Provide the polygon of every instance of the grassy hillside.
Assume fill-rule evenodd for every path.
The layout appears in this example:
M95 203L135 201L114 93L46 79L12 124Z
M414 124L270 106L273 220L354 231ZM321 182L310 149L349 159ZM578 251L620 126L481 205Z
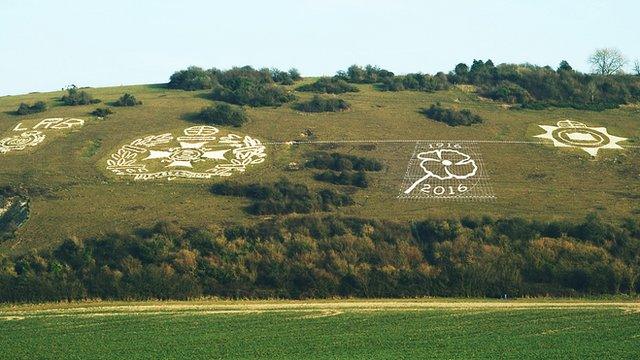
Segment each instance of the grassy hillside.
M567 301L559 300L482 301L449 299L410 300L283 302L272 301L254 302L205 301L182 303L175 302L117 303L81 303L0 307L0 341L4 346L3 352L16 359L109 358L186 358L199 359L222 358L318 359L439 358L461 359L476 358L535 359L610 359L633 358L640 344L637 326L639 318L638 303L621 301Z
M569 118L589 125L606 127L610 133L631 139L620 144L637 146L640 109L632 106L598 112L553 108L545 110L511 110L499 103L482 99L474 93L457 88L432 93L408 91L381 92L368 85L358 85L360 92L340 95L351 104L351 110L335 113L306 114L298 112L288 105L276 108L246 108L250 121L240 128L218 126L222 131L251 135L267 145L267 161L232 177L239 182L274 181L283 177L317 188L338 187L315 181L310 170L286 171L289 162L302 162L306 153L327 148L327 144L283 144L295 140L308 140L300 134L310 128L318 141L355 141L351 143L337 143L328 150L379 159L385 166L382 172L372 173L370 187L353 193L356 204L338 209L337 214L386 219L408 220L429 217L455 217L467 215L520 216L536 219L578 219L594 211L611 220L639 214L640 182L640 148L628 147L623 150L601 150L596 160L580 149L555 148L550 145L510 143L519 141L536 142L534 136L543 132L537 124L555 125L557 121ZM203 91L188 92L168 89L162 85L140 85L85 90L109 104L125 92L133 93L144 104L129 108L114 108L115 114L101 120L88 113L104 104L81 106L61 106L57 100L63 92L42 93L0 97L0 137L4 137L19 123L34 124L41 119L53 117L74 117L86 120L84 126L47 139L41 146L14 153L0 154L0 185L22 186L30 193L30 219L17 231L16 238L0 244L1 252L18 252L47 246L71 236L84 237L112 231L129 231L161 219L178 221L182 225L217 227L230 222L252 222L256 219L241 210L248 202L241 198L211 195L208 187L217 180L162 180L142 182L119 178L106 170L106 161L120 147L140 137L181 130L194 125L191 114L212 103ZM397 200L406 169L417 139L502 141L506 143L479 143L478 147L496 197L495 201L477 202L434 200ZM437 102L451 108L468 109L486 119L481 125L453 127L427 119L418 111ZM32 102L45 100L50 108L43 113L21 116L13 114L21 102ZM313 94L297 93L298 99L310 99ZM360 146L373 143L375 147Z

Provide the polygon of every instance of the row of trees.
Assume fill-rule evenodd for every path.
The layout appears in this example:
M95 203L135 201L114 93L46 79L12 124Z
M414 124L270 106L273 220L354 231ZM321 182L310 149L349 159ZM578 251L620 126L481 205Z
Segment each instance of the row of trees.
M450 74L438 73L433 75L417 73L398 76L389 71L370 65L363 67L353 65L345 71L339 71L334 78L353 83L374 83L382 91L396 91L409 90L428 91L447 90L451 84L468 84L477 86L480 95L493 99L520 105L525 108L542 109L550 106L563 107L570 107L589 110L600 110L617 107L622 104L640 101L640 77L625 75L622 70L628 61L617 49L603 48L595 51L589 59L593 73L585 74L574 70L566 61L562 61L557 69L526 64L501 64L496 66L492 61L474 60L470 67L466 64L460 62ZM640 60L635 60L633 66L634 73L640 76Z
M562 62L557 70L547 66L543 67L527 64L502 64L495 66L491 60L475 60L470 68L465 64L458 64L453 72L449 76L450 82L458 84L471 84L477 86L480 94L490 98L510 103L517 103L530 108L542 108L550 106L567 107L591 110L600 110L608 108L613 108L626 103L640 101L640 77L625 75L612 75L608 76L583 74L572 69L568 62Z
M482 296L569 295L636 293L640 290L638 279L640 268L640 222L630 220L614 226L592 216L581 222L543 223L514 218L507 219L473 218L419 221L411 223L388 222L355 218L307 215L263 222L251 226L231 225L224 228L185 228L166 222L128 234L110 234L84 240L68 239L54 249L13 257L0 257L0 301L49 301L93 298L112 299L183 299L203 296L280 298L297 298L347 296L370 297L445 296Z

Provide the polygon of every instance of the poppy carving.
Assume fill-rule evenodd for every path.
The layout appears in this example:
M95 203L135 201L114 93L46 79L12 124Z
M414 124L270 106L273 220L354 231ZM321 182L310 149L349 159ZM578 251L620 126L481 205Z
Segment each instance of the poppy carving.
M417 158L421 160L420 166L426 174L416 181L408 188L403 192L407 194L411 193L416 187L429 178L434 178L440 180L456 179L461 180L467 179L474 176L478 172L478 167L476 163L469 155L454 149L440 149L418 153Z

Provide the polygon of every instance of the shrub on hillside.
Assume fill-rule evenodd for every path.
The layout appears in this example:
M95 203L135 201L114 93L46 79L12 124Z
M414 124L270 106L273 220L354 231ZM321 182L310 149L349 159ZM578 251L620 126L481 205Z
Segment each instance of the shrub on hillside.
M293 68L288 71L282 71L275 69L270 69L271 77L274 82L283 85L292 85L296 81L301 80L301 76L297 69Z
M120 107L128 106L132 106L141 105L142 103L141 101L137 100L137 98L133 95L128 93L124 93L113 105L116 106L122 106Z
M294 99L293 95L277 84L290 84L300 79L299 71L292 69L286 72L275 69L263 69L257 70L249 66L237 67L224 71L215 68L207 70L192 66L185 70L178 71L171 76L168 87L177 89L190 90L212 89L212 99L240 105L261 106L279 106Z
M346 170L338 172L335 172L331 170L327 170L315 174L314 179L319 181L331 183L337 185L349 185L358 187L363 188L367 188L369 183L366 173L363 171L350 171Z
M279 106L292 100L296 97L284 88L278 85L273 81L271 72L268 69L256 70L249 66L238 68L233 68L224 72L218 71L216 74L217 83L212 92L212 99L240 105L261 106Z
M297 88L298 91L309 92L323 93L336 94L340 94L348 92L355 92L359 91L357 87L353 85L348 83L345 80L338 78L323 77L310 84L306 84L301 86Z
M61 101L68 106L85 105L99 103L101 100L93 98L90 94L83 90L79 90L76 86L72 86L67 89L67 93L61 97Z
M439 72L435 76L427 74L414 73L401 76L397 76L384 78L382 82L379 86L379 89L383 91L397 91L410 90L430 92L449 89L450 85L446 74Z
M369 83L367 84L377 83L381 82L388 78L394 78L394 73L376 66L367 65L363 68L359 66L354 64L347 69L347 71L337 71L336 77L344 80L351 83Z
M383 167L382 163L375 159L338 153L315 152L308 155L308 159L305 165L308 168L314 168L323 170L327 169L337 171L349 171L353 170L358 171L381 171Z
M101 117L104 118L114 113L111 109L107 108L97 108L91 112L91 115L93 115L97 117Z
M47 106L45 102L43 101L38 101L31 105L30 105L26 103L21 103L16 111L16 114L20 115L24 115L42 112L46 110Z
M298 81L302 79L302 77L299 71L295 68L291 68L288 72L290 77L295 81Z
M247 121L247 117L245 112L242 108L229 105L230 104L221 103L213 106L202 108L198 115L198 119L203 122L209 124L226 125L230 125L235 127L239 127Z
M440 103L433 104L428 108L422 110L422 113L429 118L436 121L443 122L451 126L461 126L459 125L469 126L473 124L482 123L483 119L479 115L473 114L470 110L464 109L459 111L451 109L443 108Z
M212 91L211 96L213 100L217 100L239 105L248 105L253 107L266 106L278 106L291 101L295 98L293 94L278 86L271 84L258 84L247 82L241 82L230 87L218 86Z
M349 104L344 100L337 98L323 98L318 95L314 95L312 99L295 104L294 107L297 110L305 112L336 112L346 110L350 108Z
M353 204L353 200L349 195L337 192L330 189L322 189L318 191L313 191L303 184L296 184L284 179L271 184L259 184L255 183L246 185L228 182L219 183L211 187L211 192L218 195L235 196L246 197L252 200L252 204L247 207L246 211L251 214L257 215L280 214L303 213L309 213L321 211L329 211L335 208Z
M191 66L186 69L178 71L171 75L168 87L174 89L180 89L190 91L196 90L209 89L214 85L215 79L214 73L210 70L205 70L199 67Z

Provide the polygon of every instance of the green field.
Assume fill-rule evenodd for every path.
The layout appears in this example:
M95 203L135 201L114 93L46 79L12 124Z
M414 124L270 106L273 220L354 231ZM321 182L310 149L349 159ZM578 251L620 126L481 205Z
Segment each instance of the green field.
M0 342L4 358L19 359L98 359L125 358L130 359L173 358L206 359L218 358L323 359L349 358L358 359L446 358L453 359L486 358L525 359L636 359L640 345L640 303L615 300L500 300L426 299L427 300L317 301L306 302L246 301L146 302L142 303L83 303L5 306L0 307Z
M520 216L540 220L579 219L594 211L607 220L638 215L640 152L637 147L639 110L633 106L599 112L553 108L546 110L510 110L502 104L480 98L474 93L457 88L431 93L409 91L381 92L368 85L359 85L360 92L340 95L353 106L348 112L303 115L287 105L276 108L248 108L250 122L239 129L220 126L223 131L252 135L267 144L267 160L232 179L243 182L268 181L286 177L318 189L329 185L313 180L310 170L286 171L287 163L302 162L306 152L322 149L322 144L285 145L281 142L306 139L300 134L310 128L318 141L356 141L338 144L334 151L376 158L384 162L384 171L372 174L372 182L368 188L354 193L355 205L338 209L337 214L402 221L432 217L457 217L467 215ZM32 123L48 117L75 117L87 120L83 127L46 140L41 146L14 153L0 155L0 185L22 186L30 190L30 218L18 231L15 239L0 244L0 252L19 252L49 246L68 237L82 238L113 231L129 231L162 220L174 220L185 226L215 226L231 222L247 223L257 219L241 211L245 199L210 195L208 188L216 180L194 181L185 180L141 182L118 178L105 169L107 159L120 147L142 136L180 130L193 125L188 116L213 102L205 97L207 91L188 92L168 89L161 84L88 89L93 96L109 103L128 91L144 102L142 106L115 109L116 113L102 121L88 114L97 106L61 106L57 100L63 92L0 97L0 138L20 123ZM596 160L580 149L555 148L544 144L483 143L477 144L497 200L488 202L402 201L396 198L416 143L407 140L447 140L536 141L534 135L542 133L539 124L553 125L567 117L589 125L607 127L609 133L628 138L624 150L601 150ZM467 108L485 118L485 123L468 127L452 127L426 119L418 110L436 102L452 108ZM51 108L44 113L22 116L13 115L19 103L45 100ZM390 140L365 149L361 145L376 140ZM309 93L296 93L301 100L310 97Z

